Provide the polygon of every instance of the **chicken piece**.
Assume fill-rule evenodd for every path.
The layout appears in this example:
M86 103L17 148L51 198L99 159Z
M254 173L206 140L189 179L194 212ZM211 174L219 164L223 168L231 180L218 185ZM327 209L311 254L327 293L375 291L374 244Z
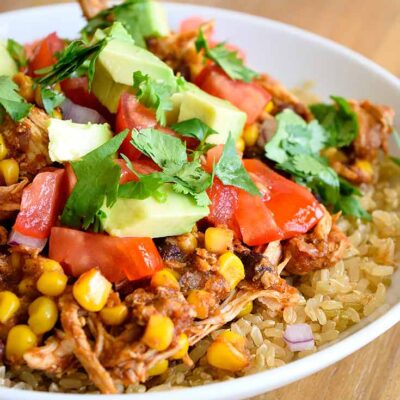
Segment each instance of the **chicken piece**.
M8 152L8 157L16 159L19 165L20 172L20 176L31 178L42 168L51 164L48 152L48 129L47 129L49 117L44 111L34 106L28 116L19 122L14 122L8 116L0 127L0 132L3 136Z
M300 102L300 100L277 81L265 73L255 80L271 94L274 105L273 113L274 115L278 113L287 108L290 108L302 117L307 121L309 121L313 119L312 113L310 111L307 106Z
M63 373L70 366L73 361L73 357L74 341L71 339L61 339L52 335L46 342L45 346L35 347L26 352L23 357L28 366L33 369L42 370L47 372L56 374Z
M78 0L84 16L88 20L94 17L99 13L109 7L109 0Z
M349 242L347 238L335 223L337 216L332 217L325 208L325 213L322 219L318 223L312 232L300 235L283 242L283 250L285 258L289 258L286 267L286 271L292 274L303 275L311 271L328 268L334 265L343 258L345 251L349 247Z
M0 186L0 220L8 219L14 216L15 212L19 210L21 202L23 190L29 181L25 177L21 182L8 186Z
M103 366L92 349L82 325L82 321L79 316L80 307L74 300L71 294L66 294L60 299L59 304L61 311L61 322L66 335L66 339L73 339L73 353L80 362L94 384L100 389L102 393L109 394L113 394L118 393L117 389L110 375Z

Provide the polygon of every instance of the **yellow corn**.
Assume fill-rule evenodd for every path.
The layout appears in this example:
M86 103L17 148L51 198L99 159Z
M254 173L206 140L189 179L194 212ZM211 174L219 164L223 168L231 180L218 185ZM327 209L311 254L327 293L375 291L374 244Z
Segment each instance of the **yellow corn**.
M232 244L233 238L233 232L228 229L216 227L209 227L205 232L205 248L210 252L214 253L221 254L227 251Z
M219 265L218 272L223 276L230 286L232 291L242 279L243 280L245 276L245 270L242 261L232 252L228 251L219 257L218 261Z
M143 336L142 341L149 347L155 350L159 351L163 351L167 349L170 345L173 339L174 333L174 325L172 321L169 317L164 316L160 314L152 314L149 320Z
M249 363L249 357L246 348L246 339L240 335L230 331L226 331L221 333L209 347L207 351L207 360L210 365L217 368L233 372L242 371Z
M54 260L47 258L41 258L40 263L41 266L43 271L46 272L53 272L55 271L60 273L64 273L64 271L60 263Z
M66 287L68 278L63 272L53 271L44 271L39 278L36 284L37 290L41 293L48 296L57 296L61 295L64 291Z
M154 365L148 370L147 375L149 377L160 375L167 371L169 364L168 360L165 359L158 362Z
M268 103L264 109L265 112L269 113L273 110L274 106L274 104L272 100L269 102Z
M193 306L196 312L196 317L200 319L204 319L209 316L210 308L214 305L215 301L212 294L204 290L191 290L187 298L188 303Z
M4 138L2 134L0 134L0 160L3 160L7 155L8 154L8 150L4 140Z
M187 354L189 347L189 343L187 335L185 333L181 333L178 337L177 339L177 343L179 347L179 349L171 358L176 360L181 359Z
M15 325L8 333L5 352L6 352L6 359L11 360L20 359L24 353L37 345L37 337L33 331L26 325Z
M42 296L34 300L30 305L28 309L29 317L28 324L34 333L38 335L44 334L52 329L56 323L58 318L58 309L56 303L50 298Z
M177 243L180 249L187 254L189 254L193 253L196 249L198 244L196 236L192 233L187 233L189 234L182 235L177 237Z
M36 283L33 277L28 277L23 279L22 279L18 285L18 290L21 295L26 295L24 294L32 293L32 291L35 291L36 287Z
M52 118L60 119L60 121L63 117L61 110L58 108L57 108L53 110Z
M5 323L17 312L20 307L20 300L15 294L10 291L0 291L0 323Z
M108 325L113 326L121 325L124 321L128 315L128 309L126 305L124 304L121 304L109 307L105 307L100 311L100 315L104 323Z
M357 168L361 169L364 172L369 175L372 175L373 173L373 169L372 165L369 161L365 160L357 160L355 164Z
M241 136L236 142L236 148L238 152L243 153L245 149L245 142L243 138Z
M111 292L112 285L101 273L98 269L93 268L80 276L73 286L73 295L76 301L85 309L92 312L98 312L104 307Z
M21 72L19 72L13 76L13 80L19 87L19 92L22 97L28 102L33 102L35 96L33 86L33 82L32 78L28 76Z
M4 159L0 161L0 171L2 175L7 186L14 184L18 182L19 174L19 166L16 160L12 158L10 159Z
M151 280L151 286L156 287L161 286L168 287L179 290L180 288L179 283L177 279L170 269L166 268L164 268L154 274Z
M244 129L243 134L243 138L246 146L250 147L255 145L259 136L259 129L258 124L254 123L250 125L249 125Z
M244 306L237 316L238 318L242 317L251 313L253 309L253 302L251 301Z

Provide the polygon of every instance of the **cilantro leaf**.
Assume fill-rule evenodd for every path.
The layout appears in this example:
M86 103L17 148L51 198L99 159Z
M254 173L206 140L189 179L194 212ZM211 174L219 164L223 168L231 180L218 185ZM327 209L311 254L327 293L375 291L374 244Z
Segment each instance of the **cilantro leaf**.
M11 118L15 121L19 121L24 118L28 115L32 107L32 105L26 102L23 97L20 96L18 92L18 86L13 82L11 78L7 76L0 76L0 123L3 121L5 113L9 114Z
M229 50L226 48L225 43L219 43L214 48L210 48L202 30L203 29L199 29L199 33L195 43L195 45L197 52L204 50L204 56L214 62L226 72L229 77L236 80L241 80L245 82L250 82L255 78L259 74L244 65L243 60L238 57L238 52Z
M394 163L399 166L400 166L400 158L399 158L392 156L390 158L392 161Z
M52 66L34 72L44 76L37 79L37 83L43 86L51 86L69 77L74 73L78 71L88 62L88 72L89 91L94 76L96 60L107 43L107 39L103 39L98 42L91 45L86 45L82 40L77 40L70 43L60 54L57 63Z
M8 39L7 44L7 49L9 53L16 63L17 63L18 69L22 67L27 67L28 63L26 52L24 47L13 39Z
M62 104L65 100L65 96L61 92L54 90L50 88L42 88L41 91L41 95L44 108L49 115L52 116L55 108Z
M173 106L171 99L172 94L175 92L175 88L168 85L163 82L157 81L144 74L140 70L133 73L133 87L136 91L136 97L141 104L156 111L156 119L161 125L166 126L166 112L172 110Z
M359 129L358 119L356 114L352 109L347 100L341 97L335 96L331 96L331 98L335 103L334 105L320 104L315 104L310 106L311 111L320 123L325 129L329 135L328 145L334 147L342 147L350 145L358 135Z
M242 189L253 195L261 195L257 187L252 180L244 167L242 161L237 152L235 142L231 134L229 134L227 141L225 144L223 152L221 157L215 168L215 175L226 185L231 185Z
M112 157L118 149L125 138L128 132L124 131L114 137L109 141L86 155L80 161L72 162L72 166L77 178L77 182L72 193L68 199L62 214L61 219L63 224L71 227L87 229L94 223L96 229L101 225L101 221L98 221L99 216L99 212L104 203L109 207L113 205L117 199L121 169L118 164L113 161Z
M146 175L141 175L139 181L132 181L127 183L120 186L118 192L118 197L123 198L133 198L142 200L154 195L155 191L156 193L160 187L164 182L162 174L156 172Z

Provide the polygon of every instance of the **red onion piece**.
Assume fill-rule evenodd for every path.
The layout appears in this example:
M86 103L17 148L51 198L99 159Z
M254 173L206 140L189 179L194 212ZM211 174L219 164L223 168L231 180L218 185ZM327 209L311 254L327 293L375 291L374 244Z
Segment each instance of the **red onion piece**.
M42 251L45 246L47 242L47 238L41 239L36 238L25 235L24 235L13 230L12 230L10 235L9 237L8 244L12 246L21 246L38 250L39 252Z
M95 110L75 104L70 100L67 97L60 106L62 111L64 120L72 120L72 122L84 124L89 123L95 123L97 124L106 122L105 118Z
M312 331L310 326L306 324L295 324L293 325L289 325L287 326L283 337L288 346L291 351L299 351L312 350L314 347L314 339Z

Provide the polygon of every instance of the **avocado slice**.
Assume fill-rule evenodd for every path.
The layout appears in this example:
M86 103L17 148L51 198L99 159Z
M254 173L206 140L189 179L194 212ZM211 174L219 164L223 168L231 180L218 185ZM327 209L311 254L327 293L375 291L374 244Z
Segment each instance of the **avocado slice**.
M103 221L103 227L106 232L113 236L124 237L150 237L154 238L178 235L190 232L193 228L196 222L208 215L209 211L208 206L198 206L192 198L188 196L174 192L170 184L166 184L161 188L166 194L166 202L159 202L152 197L147 198L143 200L119 198L111 208L103 207L105 217Z
M209 136L207 143L218 144L225 144L230 132L234 139L238 139L243 129L247 119L246 114L238 109L226 100L222 100L203 91L193 84L187 83L183 91L176 93L172 96L173 110L167 115L168 123L180 122L194 118L198 118L219 133Z
M120 23L118 29L118 34L111 34L111 40L101 52L97 60L94 78L92 84L92 91L103 105L112 113L116 112L120 96L125 91L131 90L133 82L133 73L136 71L141 71L156 80L162 81L166 84L174 88L176 85L174 73L171 68L152 53L134 44L133 39L127 40L126 36L130 36ZM126 31L126 35L122 33L122 29Z
M2 40L0 42L0 76L12 76L18 72L17 64L16 63L13 59L9 53L7 49L7 42Z
M54 162L60 162L74 161L78 160L91 151L95 149L108 141L113 137L109 124L80 124L62 120L51 118L48 129L49 139L49 153L50 159Z

